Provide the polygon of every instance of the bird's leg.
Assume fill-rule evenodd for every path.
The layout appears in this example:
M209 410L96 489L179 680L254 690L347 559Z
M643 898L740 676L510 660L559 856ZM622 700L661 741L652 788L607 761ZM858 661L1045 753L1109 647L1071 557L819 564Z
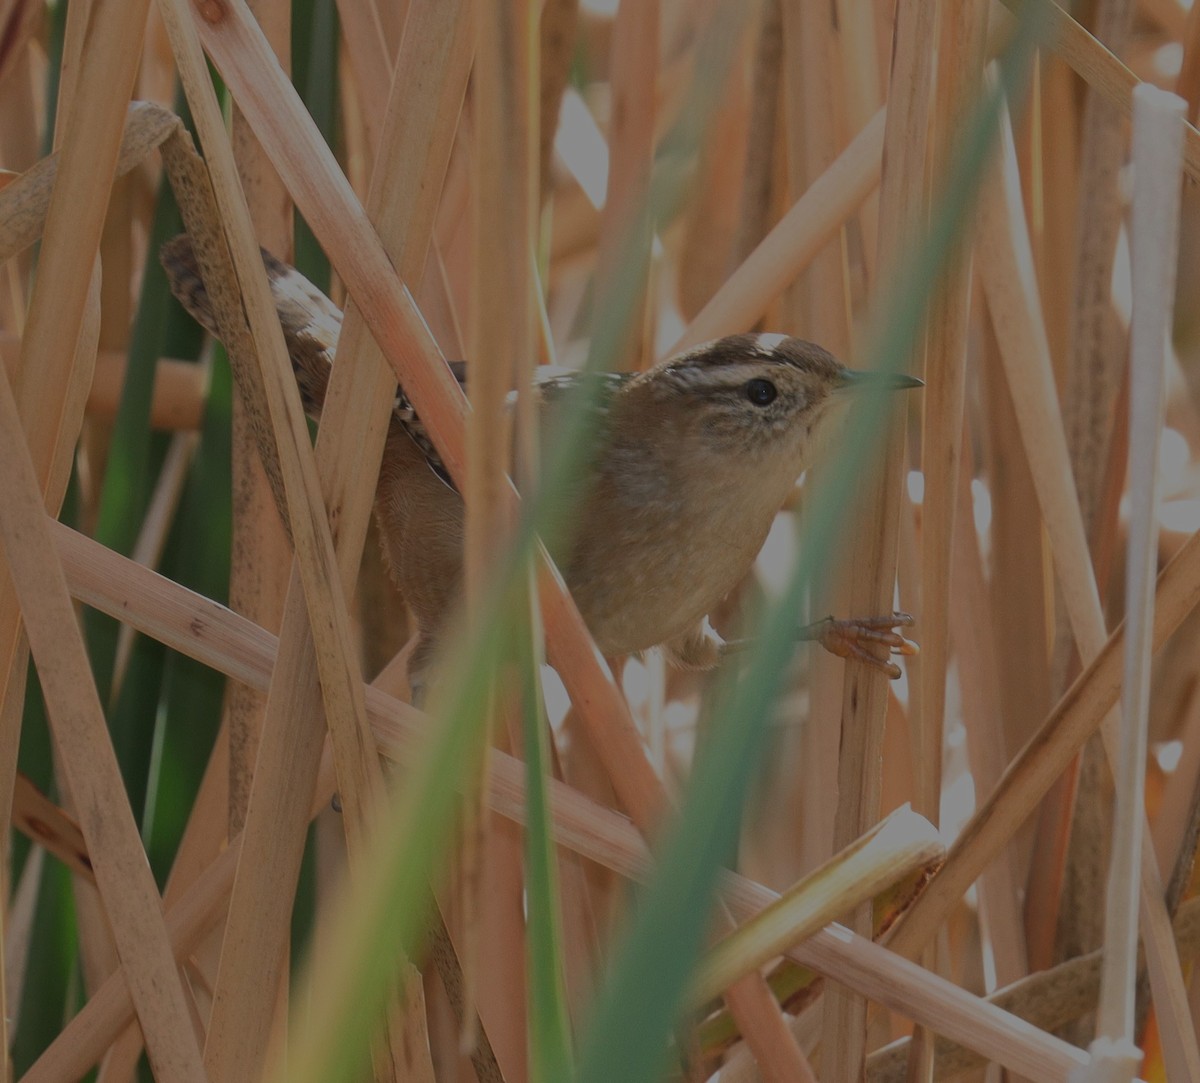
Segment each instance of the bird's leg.
M888 658L892 654L910 656L920 653L918 644L908 639L896 629L911 627L914 623L913 617L905 613L895 612L887 616L863 618L837 619L831 616L797 629L795 635L798 640L816 641L831 653L843 658L855 660L882 671L893 680L901 676L900 668ZM734 653L748 647L750 640L734 640L725 642L722 653Z

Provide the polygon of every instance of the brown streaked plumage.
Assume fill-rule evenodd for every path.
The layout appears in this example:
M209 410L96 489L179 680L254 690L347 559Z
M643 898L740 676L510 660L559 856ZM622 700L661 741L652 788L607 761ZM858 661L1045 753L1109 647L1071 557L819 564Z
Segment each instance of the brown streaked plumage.
M911 378L871 378L852 372L816 344L779 335L743 334L708 343L644 373L607 375L601 401L604 415L592 468L581 481L583 493L569 542L555 557L599 648L608 655L635 653L660 644L676 664L707 669L719 659L721 642L705 628L704 618L749 570L790 488L835 432L850 390L864 384L896 387L917 386ZM421 638L410 665L411 676L419 679L461 585L463 505L410 401L398 388L376 493L376 514L391 572L418 622ZM333 304L296 271L263 253L305 410L319 420L342 316ZM161 255L176 296L201 324L217 332L186 235L166 244ZM875 623L847 650L892 671L886 652L912 648L902 636ZM548 415L577 376L547 371L536 388L543 417ZM467 367L452 365L461 382Z

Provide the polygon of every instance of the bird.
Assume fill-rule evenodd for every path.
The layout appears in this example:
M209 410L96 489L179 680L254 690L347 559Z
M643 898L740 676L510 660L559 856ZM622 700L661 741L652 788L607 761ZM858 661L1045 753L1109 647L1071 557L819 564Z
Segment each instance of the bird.
M659 646L673 665L684 669L709 670L738 645L725 643L706 618L749 572L781 507L805 470L831 452L851 402L865 389L898 390L923 386L909 375L851 370L818 344L778 333L739 333L700 345L640 373L604 373L592 401L599 414L594 452L581 476L574 526L552 554L599 650L608 657L636 655ZM374 510L389 571L416 621L418 640L407 665L414 689L424 681L443 630L463 589L463 500L403 387L397 387L376 490ZM262 255L305 412L319 423L342 318L337 306L299 272L264 250ZM816 640L836 654L874 666L894 678L901 674L890 654L915 654L918 646L897 630L914 622L905 613L821 622L797 630L797 637ZM173 293L199 323L220 337L213 310L189 237L182 233L164 245L159 255ZM547 424L583 376L541 365L534 386L540 423ZM470 365L455 361L450 369L464 386Z

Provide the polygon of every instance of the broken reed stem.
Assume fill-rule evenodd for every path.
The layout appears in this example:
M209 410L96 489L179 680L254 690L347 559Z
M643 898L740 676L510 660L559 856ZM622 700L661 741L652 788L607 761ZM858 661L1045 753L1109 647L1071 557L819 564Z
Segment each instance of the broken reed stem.
M1087 83L1120 109L1126 118L1132 114L1132 93L1140 80L1107 48L1073 18L1054 0L1002 0L1019 17L1024 9L1031 5L1039 8L1039 17L1043 18L1048 45ZM1200 132L1189 123L1184 132L1184 157L1186 173L1194 180L1200 180Z
M743 975L763 965L861 903L869 901L916 870L932 868L940 861L944 850L937 831L929 821L906 805L896 810L858 840L783 893L778 902L760 912L711 948L699 963L687 1000L691 1008L697 1009Z
M1105 910L1104 964L1096 1042L1127 1064L1130 1078L1140 1057L1136 1049L1135 1020L1138 926L1138 875L1142 854L1152 631L1160 490L1158 454L1162 429L1164 368L1169 347L1168 330L1174 306L1175 271L1177 262L1184 101L1173 95L1143 84L1134 91L1133 161L1136 174L1132 214L1133 313L1131 330L1129 491L1131 500L1126 582L1126 647L1120 751L1116 769L1115 827ZM1187 1071L1187 1062L1175 1061L1173 1075ZM1177 1050L1165 1047L1169 1060ZM1094 1046L1093 1058L1103 1054Z
M981 279L1033 474L1071 625L1085 661L1093 657L1104 639L1103 617L1097 588L1088 555L1085 529L1076 499L1040 304L1034 286L1033 267L1010 127L1003 123L999 159L985 182L979 225L979 264Z

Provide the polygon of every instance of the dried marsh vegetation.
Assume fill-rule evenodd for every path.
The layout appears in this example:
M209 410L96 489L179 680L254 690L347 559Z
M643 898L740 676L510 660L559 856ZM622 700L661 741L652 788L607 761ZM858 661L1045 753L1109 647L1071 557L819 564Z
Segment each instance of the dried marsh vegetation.
M1200 342L1192 299L1200 272L1200 15L1181 0L932 4L921 0L367 1L134 0L125 4L0 2L0 357L0 767L3 1078L133 1080L800 1080L1200 1078L1192 962L1200 946L1192 867L1200 826L1196 602L1200 601ZM858 410L841 444L802 480L748 579L710 617L720 633L752 644L711 674L673 670L660 655L602 660L537 536L554 528L594 434L584 399L558 433L536 433L528 398L505 404L539 363L633 371L709 338L757 328L811 338L854 366L922 375L921 396ZM398 379L465 500L465 620L419 708L404 678L411 624L378 556L369 514ZM294 262L345 310L329 392L315 439L302 413L257 246ZM922 649L898 681L794 642L795 626L815 617L883 614L911 610ZM156 252L186 225L219 303L228 353L206 340L170 297ZM444 361L471 363L470 406Z

